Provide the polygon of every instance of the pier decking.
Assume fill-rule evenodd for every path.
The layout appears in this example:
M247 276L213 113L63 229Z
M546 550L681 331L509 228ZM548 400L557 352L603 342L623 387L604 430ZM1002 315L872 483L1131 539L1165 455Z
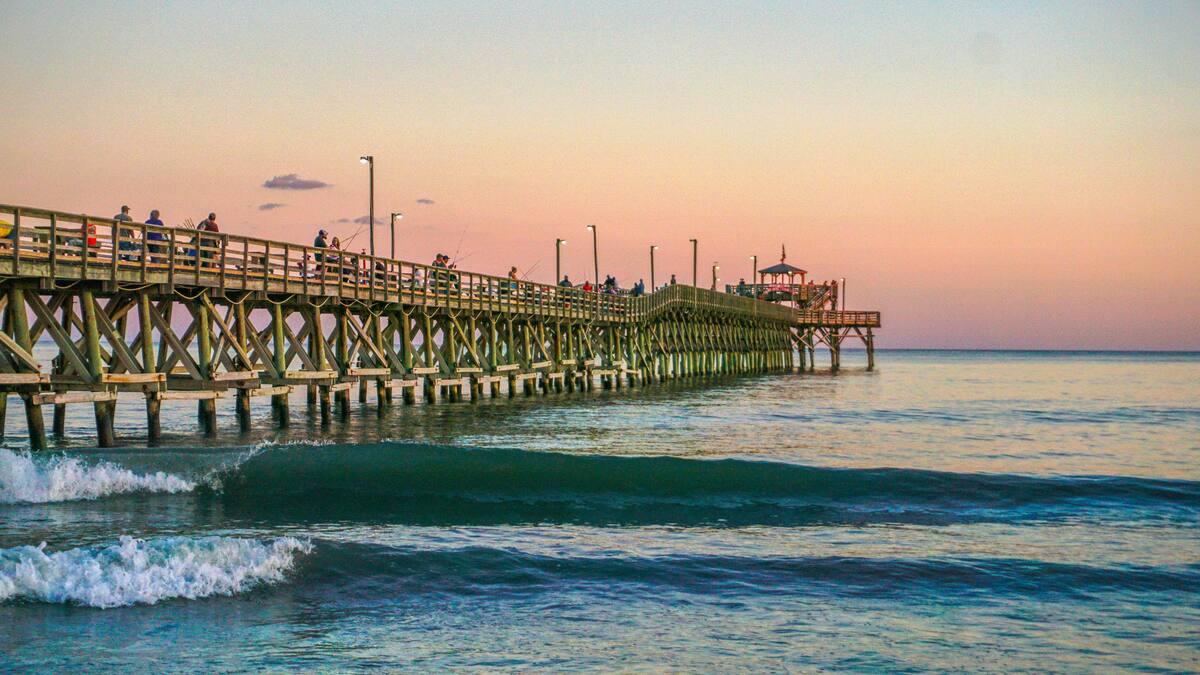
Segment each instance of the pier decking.
M679 284L639 298L598 293L244 236L159 227L34 208L0 205L0 218L13 224L8 236L0 239L3 327L0 333L0 435L9 394L18 394L24 403L31 444L36 450L47 446L41 406L54 405L54 433L64 433L64 405L87 402L94 405L99 445L114 445L113 412L120 392L144 396L151 443L158 439L161 400L197 399L201 428L213 431L216 401L234 393L240 424L249 425L251 398L270 397L280 423L288 420L288 397L293 387L307 387L309 404L328 422L334 409L345 415L354 387L365 404L372 382L378 406L391 403L395 391L404 402L462 400L466 389L471 397L512 395L637 386L673 378L813 368L816 347L827 347L832 369L839 369L841 345L847 338L862 339L871 369L880 313L831 309L823 302L801 309ZM59 352L50 364L38 361L32 345L48 335Z

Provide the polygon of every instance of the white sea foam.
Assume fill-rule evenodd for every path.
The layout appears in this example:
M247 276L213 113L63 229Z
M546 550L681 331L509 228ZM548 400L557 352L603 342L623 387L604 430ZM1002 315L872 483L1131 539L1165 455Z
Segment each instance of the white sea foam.
M79 548L53 553L45 552L46 543L0 550L0 601L25 600L52 603L71 603L100 608L108 608L138 604L153 604L165 599L180 598L194 599L216 595L233 595L259 584L281 581L294 564L298 553L311 553L312 543L287 537L266 541L215 536L201 537L171 537L146 541L122 535L118 543L103 547Z
M192 490L197 486L194 482L161 471L149 474L139 474L109 462L86 462L76 458L59 455L36 457L28 452L17 453L0 447L0 504L25 503L44 503L98 498L109 495L139 491L176 493Z

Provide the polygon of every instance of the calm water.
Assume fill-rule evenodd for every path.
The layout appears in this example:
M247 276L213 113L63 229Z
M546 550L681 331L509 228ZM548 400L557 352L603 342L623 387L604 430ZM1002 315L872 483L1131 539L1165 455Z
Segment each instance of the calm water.
M294 398L289 430L271 431L267 401L256 399L256 433L238 435L230 400L220 403L222 431L213 439L196 435L193 403L164 407L165 447L92 450L90 408L73 408L67 452L30 458L12 433L0 455L0 669L99 669L396 668L756 670L1195 670L1200 667L1200 355L883 352L879 371L720 380L707 387L672 385L616 392L361 411L323 431L306 417L303 396ZM142 442L140 403L122 402L117 425L132 447ZM14 398L7 428L20 433L25 423Z

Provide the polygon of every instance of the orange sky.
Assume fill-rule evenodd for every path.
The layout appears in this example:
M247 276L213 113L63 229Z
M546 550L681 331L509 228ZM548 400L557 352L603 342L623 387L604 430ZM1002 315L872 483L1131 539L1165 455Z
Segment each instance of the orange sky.
M159 207L169 225L216 210L225 230L307 242L321 226L348 237L367 208L367 175L357 156L376 155L376 214L404 211L398 256L425 262L436 252L459 253L463 267L502 274L513 263L543 282L553 277L554 237L565 237L564 268L576 282L592 276L588 223L599 224L601 269L627 285L648 274L647 247L659 243L659 282L671 272L690 279L689 237L701 239L701 283L715 260L726 282L748 274L750 253L774 263L781 245L818 280L846 276L850 305L885 312L884 347L1200 349L1200 5L936 4L871 5L760 3L571 4L488 6L472 3L311 5L307 4L172 5L148 14L145 6L8 2L0 6L0 106L0 201L110 216L128 202L138 218ZM264 182L287 173L330 185L308 190L269 189ZM377 230L379 251L386 254L385 226Z

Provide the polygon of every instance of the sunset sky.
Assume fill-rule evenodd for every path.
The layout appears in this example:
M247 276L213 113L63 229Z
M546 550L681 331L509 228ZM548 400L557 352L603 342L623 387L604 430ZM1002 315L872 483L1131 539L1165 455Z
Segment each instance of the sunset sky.
M701 284L718 261L723 282L749 275L751 253L770 265L786 243L789 260L818 280L846 277L850 306L884 311L883 347L1200 349L1200 2L1071 3L490 3L74 3L1 1L0 16L0 202L111 216L126 202L138 220L157 207L169 225L217 211L223 231L308 242L321 227L348 238L367 211L367 173L358 156L376 156L376 215L403 210L397 257L428 263L435 252L458 253L463 268L502 274L513 264L546 283L553 279L555 237L565 238L564 269L576 282L592 277L589 223L598 224L601 269L627 286L648 274L648 246L659 244L658 276L691 281L689 238L700 238ZM387 225L377 229L378 252L387 254Z

